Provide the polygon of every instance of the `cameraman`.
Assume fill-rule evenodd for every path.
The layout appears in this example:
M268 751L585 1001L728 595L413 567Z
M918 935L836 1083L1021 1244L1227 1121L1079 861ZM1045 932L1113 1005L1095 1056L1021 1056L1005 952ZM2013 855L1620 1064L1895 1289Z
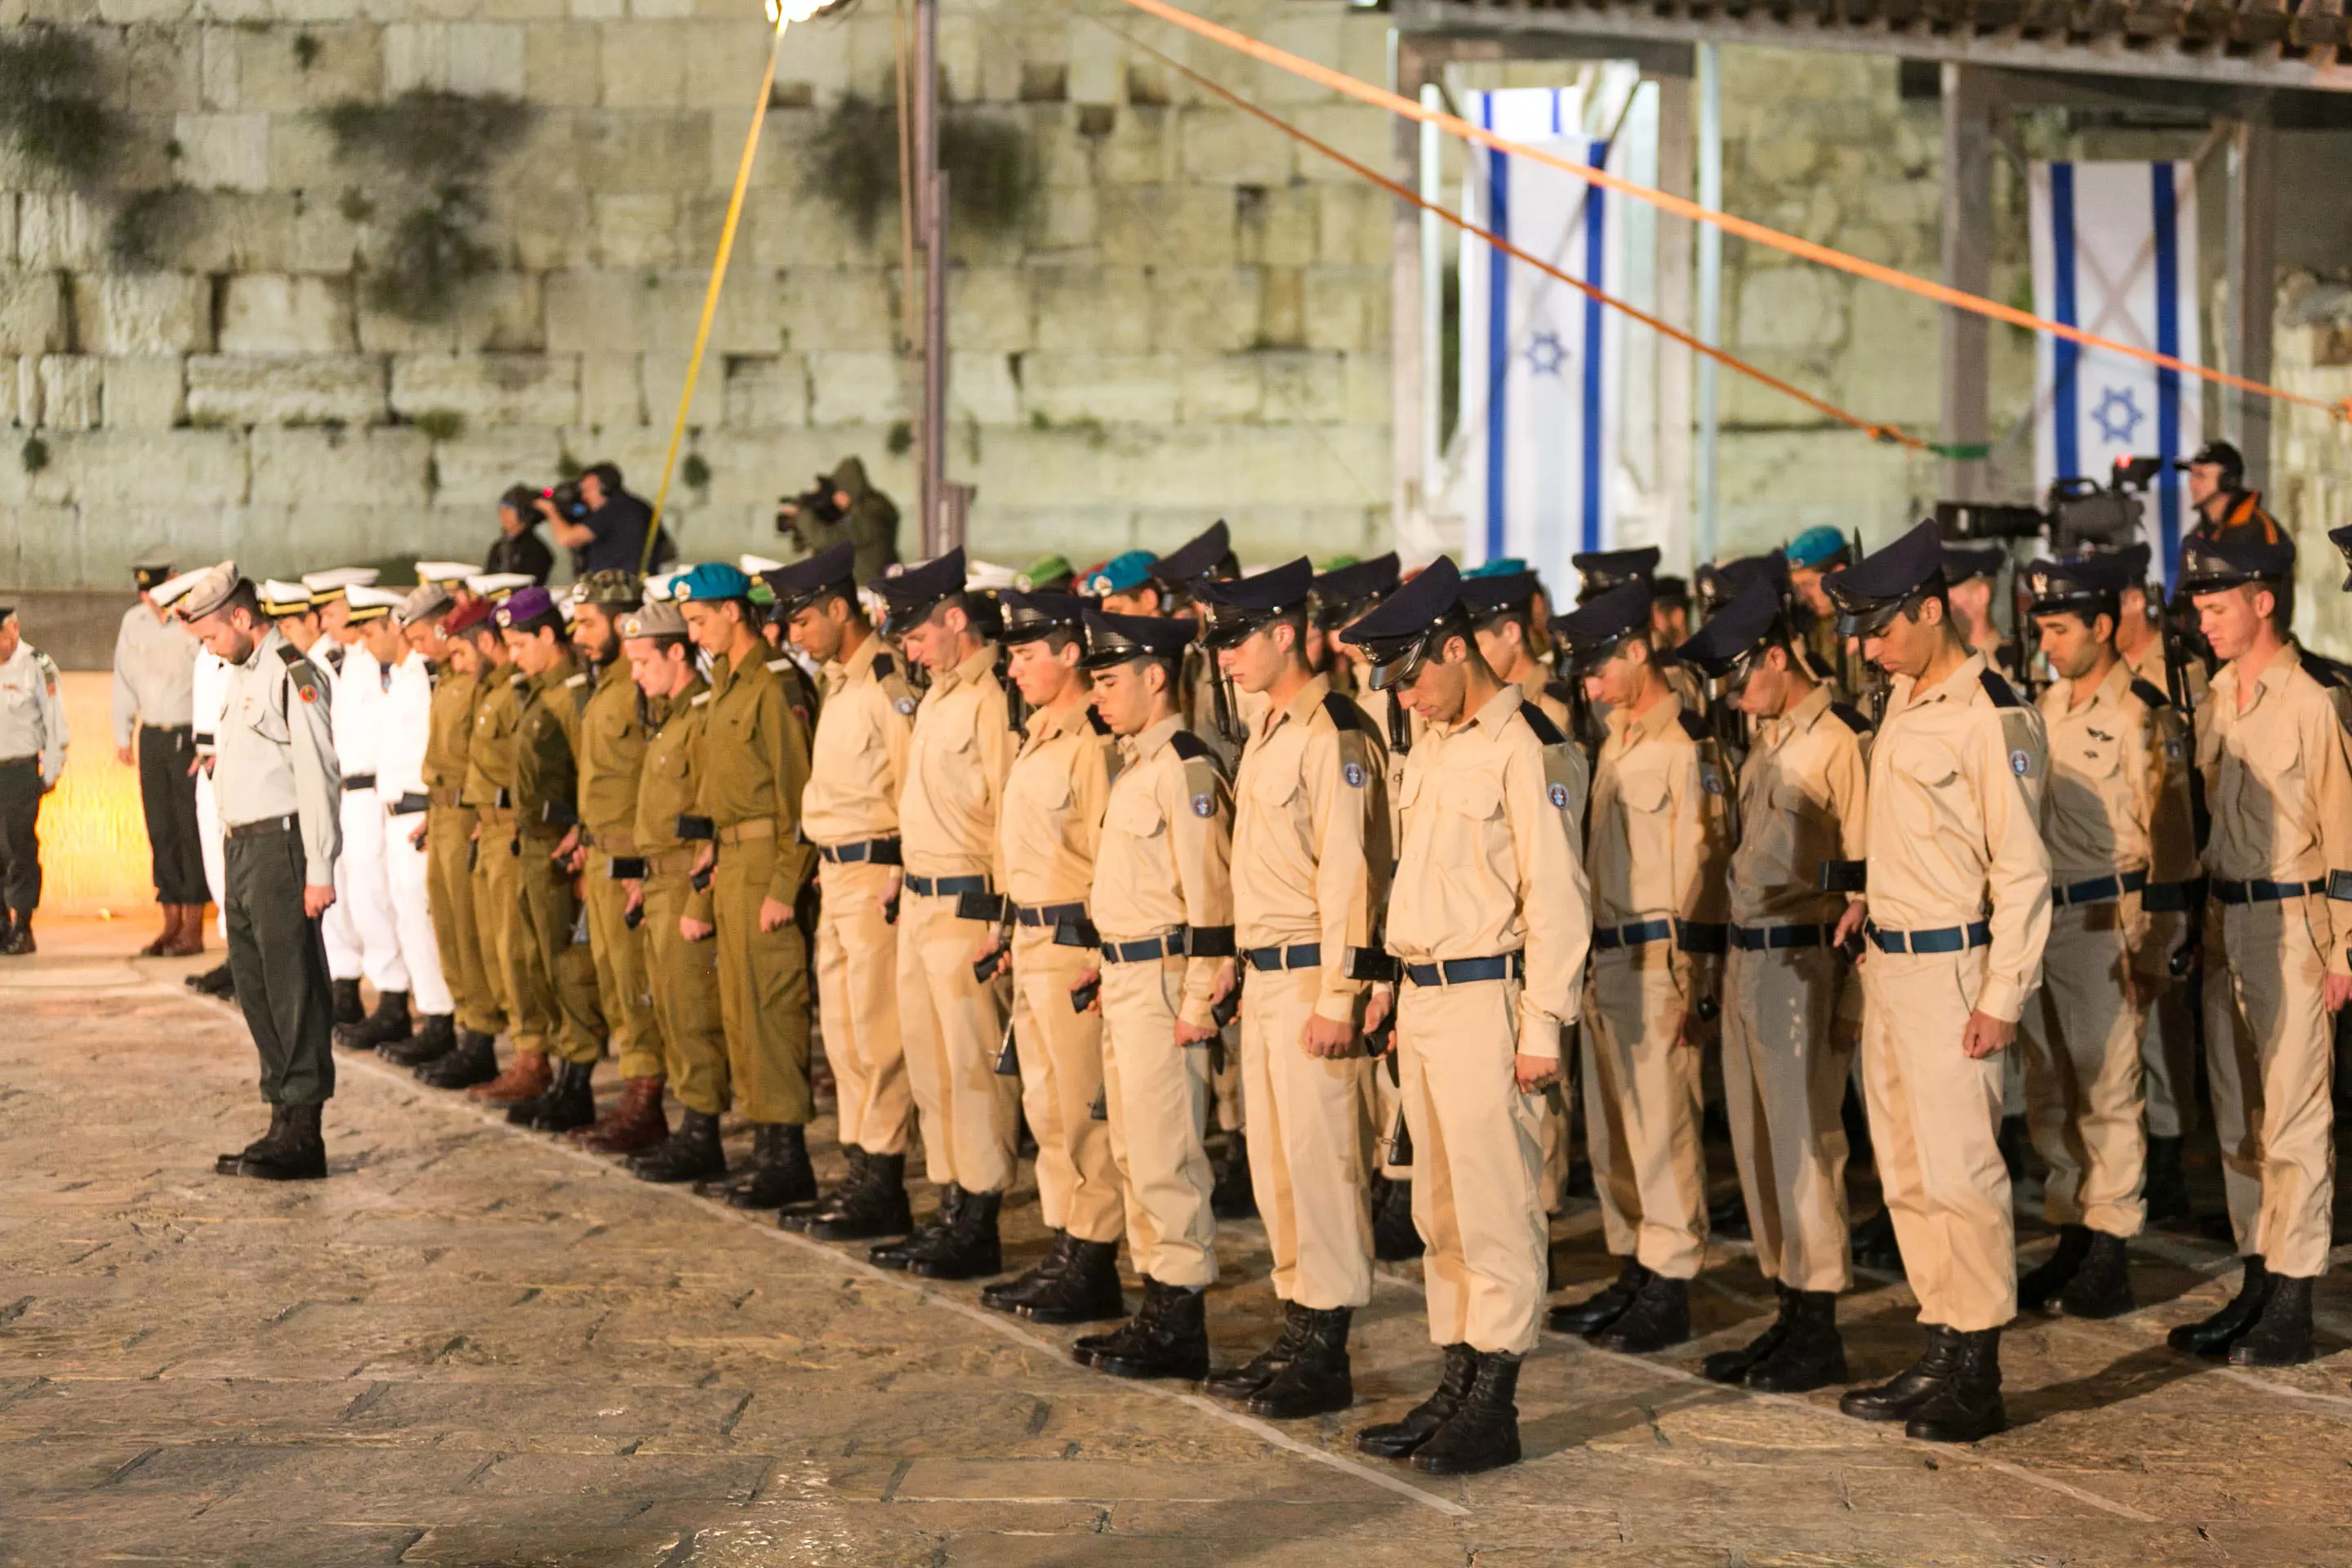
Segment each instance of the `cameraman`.
M503 494L498 506L501 536L491 545L482 566L486 574L514 573L530 576L536 584L544 586L553 568L553 553L536 532L536 512L549 504L529 486L517 484Z
M579 479L579 494L586 510L575 520L564 515L551 498L538 498L538 507L557 543L573 552L574 576L583 579L604 570L638 574L647 569L645 555L646 537L652 523L652 510L643 500L625 490L618 466L605 460L588 468ZM651 569L659 569L676 556L665 531L656 544Z
M2238 448L2229 441L2209 441L2193 456L2173 466L2188 475L2187 493L2200 520L2188 538L2210 542L2277 544L2284 536L2279 524L2263 510L2260 493L2243 488L2244 460Z
M819 475L812 490L780 504L777 523L779 532L793 538L806 553L813 556L845 542L854 546L856 580L865 582L879 578L898 561L896 543L899 514L894 501L870 484L861 459L854 456L844 459L831 475Z

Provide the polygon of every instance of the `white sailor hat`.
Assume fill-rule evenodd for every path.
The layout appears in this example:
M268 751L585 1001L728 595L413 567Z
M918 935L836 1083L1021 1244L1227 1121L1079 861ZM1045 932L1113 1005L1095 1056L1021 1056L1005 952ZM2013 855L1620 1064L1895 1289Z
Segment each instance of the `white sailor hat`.
M340 567L306 574L301 578L302 585L317 599L323 602L354 586L374 586L380 574L376 569L362 567Z
M264 581L257 588L262 614L274 618L293 616L308 613L317 606L311 590L302 584L272 579Z
M404 593L370 584L352 584L344 591L351 608L351 620L356 622L369 620L389 615L401 607L406 596Z
M415 573L419 584L436 584L446 585L463 583L475 574L476 568L468 563L453 562L419 560L415 565Z
M501 600L517 591L534 584L534 580L530 574L515 573L473 574L465 579L466 586L479 597L494 600Z

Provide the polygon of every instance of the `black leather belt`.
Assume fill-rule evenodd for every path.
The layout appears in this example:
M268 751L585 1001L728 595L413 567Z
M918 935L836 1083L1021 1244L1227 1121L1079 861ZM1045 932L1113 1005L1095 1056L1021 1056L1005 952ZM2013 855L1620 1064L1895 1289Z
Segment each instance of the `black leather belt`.
M192 723L167 724L155 724L141 723L140 728L143 731L150 731L160 733L193 733Z
M1866 931L1872 942L1883 952L1927 955L1957 952L1990 944L1990 929L1988 921L1976 921L1966 926L1908 931L1886 931L1866 922Z
M1834 926L1825 923L1799 923L1762 927L1730 925L1727 931L1729 944L1744 952L1754 952L1816 948L1829 942L1834 931Z
M909 876L903 880L904 889L920 896L957 896L972 893L987 893L990 889L989 879L983 876L969 876L935 879Z
M2147 884L2146 871L2131 871L2053 888L2053 900L2057 906L2066 907L2115 900L2126 893L2141 891Z
M297 831L299 827L299 816L289 815L241 824L226 825L224 831L226 837L232 839L246 839Z
M1082 903L1066 903L1056 905L1036 906L1013 906L1015 919L1019 924L1029 927L1055 926L1082 923L1087 920L1087 907Z
M1187 931L1181 930L1166 935L1130 942L1102 942L1099 948L1102 957L1108 963L1129 963L1153 962L1171 957L1187 956Z
M406 792L387 807L389 815L396 816L418 814L428 810L431 804L428 795L414 792Z
M1592 946L1608 951L1639 946L1670 938L1674 931L1674 921L1661 919L1631 923L1612 928L1598 928L1593 932Z
M1516 952L1489 957L1451 960L1430 963L1407 963L1402 966L1405 977L1416 986L1449 985L1522 977L1524 971L1524 953Z
M1282 947L1276 946L1247 950L1243 955L1251 968L1261 971L1293 970L1321 967L1322 957L1319 942Z
M833 846L817 846L822 859L834 863L869 863L880 865L902 865L901 841L894 837Z
M376 785L376 775L373 773L344 775L341 781L341 788L346 793L374 789Z
M2210 891L2225 904L2235 905L2282 901L2326 891L2328 886L2326 879L2281 882L2263 879L2235 881L2216 879L2210 884Z

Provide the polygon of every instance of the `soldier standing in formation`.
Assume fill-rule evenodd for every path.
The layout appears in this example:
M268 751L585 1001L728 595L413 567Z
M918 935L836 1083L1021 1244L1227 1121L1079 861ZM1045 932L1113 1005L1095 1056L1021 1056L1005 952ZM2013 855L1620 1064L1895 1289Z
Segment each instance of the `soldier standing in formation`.
M448 595L439 588L420 587L408 595L376 587L349 589L355 610L376 610L361 624L361 642L375 674L377 703L373 721L380 727L376 761L379 820L371 825L379 841L383 883L402 967L409 980L410 994L380 1003L370 1022L340 1031L341 1044L384 1052L415 1040L415 1059L431 1059L455 1048L454 999L442 967L430 905L430 864L425 836L430 800L423 779L430 743L433 676L427 658L414 647L413 626L447 605ZM408 1011L412 999L425 1026L415 1031Z
M173 578L173 557L167 549L145 552L132 566L141 601L124 613L114 650L112 719L118 761L137 770L157 899L164 915L164 929L141 953L152 957L188 957L204 952L203 923L209 899L195 812L196 755L193 730L195 643L178 616L157 602L154 591Z
M40 903L43 880L37 825L42 800L57 784L64 766L70 734L59 692L60 677L53 660L24 640L16 607L0 603L0 954L20 956L34 953L33 917Z

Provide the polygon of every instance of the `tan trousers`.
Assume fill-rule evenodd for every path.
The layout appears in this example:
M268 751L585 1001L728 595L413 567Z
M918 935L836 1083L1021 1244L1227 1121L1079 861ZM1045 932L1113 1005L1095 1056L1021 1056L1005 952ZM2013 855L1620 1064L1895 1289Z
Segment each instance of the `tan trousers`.
M2195 1128L2197 1113L2194 1089L2196 1038L2191 1013L2190 986L2187 979L2176 978L2168 983L2149 1009L2140 1046L2147 1135L2152 1138L2183 1138Z
M1209 1202L1214 1176L1203 1142L1210 1092L1208 1044L1189 1047L1176 1046L1173 1030L1182 996L1186 960L1173 956L1156 963L1105 963L1102 972L1103 1073L1111 1152L1122 1179L1127 1235L1131 1260L1139 1274L1168 1285L1197 1289L1216 1282L1215 1223Z
M588 945L572 941L581 910L572 873L557 868L550 858L555 838L525 837L519 841L517 925L510 938L510 967L517 1001L514 1035L518 1049L543 1051L568 1064L595 1063L604 1056L605 1027L599 1007L593 957Z
M601 847L589 850L583 884L588 908L590 937L602 1013L610 1029L619 1072L624 1079L662 1078L665 1073L665 1051L651 995L646 933L642 923L633 931L626 922L627 886L610 876L611 856Z
M1278 1298L1315 1310L1362 1306L1370 1300L1371 1246L1368 1188L1371 1137L1362 1080L1370 1065L1361 1053L1335 1060L1309 1057L1300 1037L1319 990L1319 971L1310 969L1249 973L1241 1014L1243 1081L1252 1181L1274 1259L1272 1283Z
M1513 1072L1517 1027L1517 985L1502 982L1477 982L1454 986L1401 986L1399 1026L1406 1113L1414 1142L1413 1217L1425 1245L1423 1269L1431 1339L1440 1346L1465 1342L1480 1352L1524 1353L1536 1345L1548 1282L1549 1226L1541 1186L1543 1164L1540 1128L1546 1097L1520 1093Z
M1800 1291L1841 1293L1852 1284L1844 1180L1849 1147L1840 1110L1854 1053L1831 1045L1843 963L1829 947L1730 951L1725 973L1722 1056L1727 1110L1759 1267L1766 1278Z
M1583 1028L1586 1136L1609 1250L1668 1278L1689 1279L1699 1271L1707 1233L1701 1113L1701 1051L1680 1046L1677 1036L1686 1003L1665 942L1594 952Z
M506 1026L505 1012L487 963L485 936L476 910L476 876L467 868L477 816L470 808L436 805L429 809L427 841L427 900L445 978L454 994L456 1024L461 1028L494 1037Z
M760 912L773 873L778 846L771 838L721 845L711 887L720 1002L733 1095L740 1112L751 1122L805 1125L814 1115L809 1077L811 1046L809 973L803 939L786 902L786 921L773 932L761 930Z
M510 848L513 834L511 812L482 812L479 816L469 879L484 973L497 1012L509 1030L516 1026L517 1016L512 969L511 937L520 925L519 861Z
M898 933L886 919L881 904L898 868L875 863L819 863L821 892L815 946L817 993L824 1050L835 1077L840 1142L884 1156L904 1154L911 1133L913 1110L899 1030L899 1001L897 991Z
M990 921L959 920L955 897L907 894L901 900L897 973L900 1028L909 1084L920 1120L928 1174L932 1183L976 1193L1002 1192L1012 1184L1016 1160L1018 1080L994 1073L1010 1002L1010 985L1001 978L982 984L972 978L972 959L994 927Z
M1070 989L1099 959L1095 948L1055 945L1051 929L1016 926L1013 952L1013 1023L1017 1040L1023 1106L1038 1148L1035 1163L1041 1215L1048 1227L1092 1242L1116 1242L1124 1232L1120 1185L1107 1121L1096 1121L1092 1110L1104 1087L1101 1016L1076 1013L1070 1005Z
M2324 1273L2330 1247L2333 1193L2332 1020L2321 1000L2330 922L2322 897L2312 896L2301 900L2234 906L2209 903L2204 952L2208 1071L2229 1210L2240 1254L2261 1257L2274 1273L2305 1279Z
M679 931L679 920L693 898L688 873L650 877L645 884L645 920L641 929L646 939L653 1008L658 1022L668 1091L686 1109L716 1116L729 1109L730 1099L727 1039L723 1023L715 938L688 942Z
M1969 1332L2005 1326L2016 1313L2011 1186L1996 1142L2001 1114L2002 1054L1972 1061L1960 1049L1964 1026L1982 985L1989 949L1930 955L1889 953L1871 947L1860 969L1866 999L1861 1058L1877 1171L1923 1323Z
M2123 979L2128 962L2118 902L2055 908L2044 953L2042 984L2021 1016L2021 1039L2027 1077L2027 1118L2033 1144L2048 1168L2043 1195L2043 1218L2055 1225L2083 1225L2114 1237L2131 1237L2143 1229L2146 1137L2142 1122L2142 1061L2138 1041L2147 1012L2127 1002Z

